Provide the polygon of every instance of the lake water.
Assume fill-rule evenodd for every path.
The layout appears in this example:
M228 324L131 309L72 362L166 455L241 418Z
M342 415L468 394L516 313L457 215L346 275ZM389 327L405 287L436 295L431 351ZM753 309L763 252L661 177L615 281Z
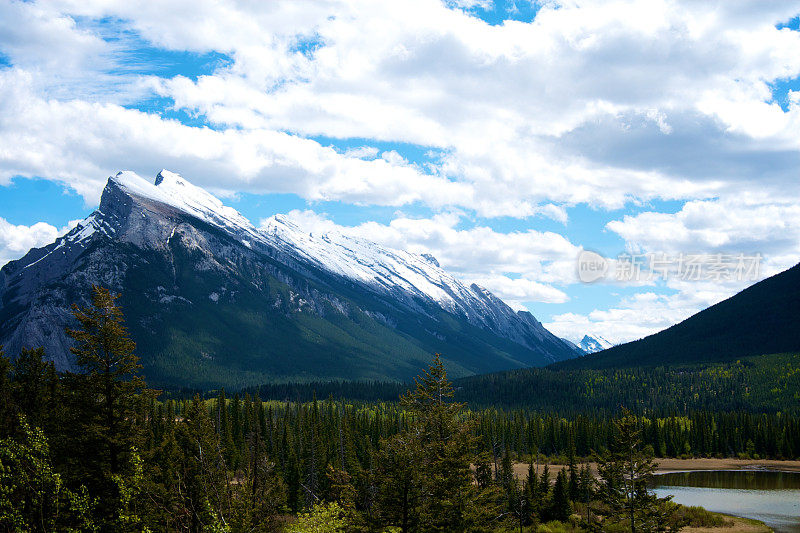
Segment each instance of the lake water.
M657 475L655 491L659 496L674 495L673 501L688 506L702 506L708 510L742 517L758 519L780 533L800 533L800 473L794 473L767 471L695 471Z

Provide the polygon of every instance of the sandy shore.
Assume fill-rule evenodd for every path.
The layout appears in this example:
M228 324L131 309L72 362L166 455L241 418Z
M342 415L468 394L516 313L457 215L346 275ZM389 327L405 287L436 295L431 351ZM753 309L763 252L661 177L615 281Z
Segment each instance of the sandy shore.
M710 528L706 527L686 527L681 529L681 533L770 533L772 530L762 523L757 521L738 517L729 517L733 523L731 526Z
M657 471L662 473L680 471L713 470L767 470L800 472L800 461L758 460L722 459L706 458L700 458L696 459L659 459L656 461L658 465Z
M660 473L711 470L767 470L800 472L800 461L760 460L756 460L701 458L695 459L656 459L657 467L656 471ZM518 463L514 465L515 475L520 478L527 476L528 463ZM567 467L563 465L549 465L551 476L554 478L558 471ZM589 463L593 473L596 473L596 463ZM542 464L538 466L541 473Z

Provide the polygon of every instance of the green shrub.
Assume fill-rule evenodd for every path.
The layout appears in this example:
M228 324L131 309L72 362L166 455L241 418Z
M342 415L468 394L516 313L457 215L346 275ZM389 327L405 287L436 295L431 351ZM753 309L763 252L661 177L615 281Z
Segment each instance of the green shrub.
M556 521L550 521L540 525L535 529L536 533L574 533L579 531L583 531L574 524L573 523Z
M699 506L679 506L675 516L677 522L684 526L693 527L728 527L733 525L733 521L720 514L711 512Z

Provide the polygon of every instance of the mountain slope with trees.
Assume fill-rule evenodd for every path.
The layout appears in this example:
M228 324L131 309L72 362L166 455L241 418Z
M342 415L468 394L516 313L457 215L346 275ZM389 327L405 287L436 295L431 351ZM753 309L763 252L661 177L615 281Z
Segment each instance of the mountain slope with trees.
M659 366L700 362L731 361L747 356L800 351L800 263L783 272L761 281L733 296L696 314L680 323L655 334L636 341L620 345L570 361L556 363L552 367L560 369L593 368L616 368L640 366Z

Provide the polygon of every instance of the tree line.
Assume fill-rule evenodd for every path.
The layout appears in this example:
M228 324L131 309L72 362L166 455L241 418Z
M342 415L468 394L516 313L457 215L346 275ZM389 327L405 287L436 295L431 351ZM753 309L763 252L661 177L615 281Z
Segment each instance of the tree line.
M684 415L696 411L800 414L800 353L786 353L744 358L736 361L627 368L565 370L549 368L531 368L473 376L454 380L455 399L474 407L496 407L544 412L556 412L569 418L581 414L618 414L622 406L634 413L652 416ZM242 392L264 399L310 401L314 395L370 402L393 401L409 384L392 382L317 382L306 383L271 383L245 388Z
M248 393L164 400L146 385L114 294L95 286L92 306L73 309L77 329L67 331L76 343L73 349L80 373L57 373L41 349L25 349L12 361L0 356L0 530L20 531L499 531L530 527L547 520L569 521L574 529L661 531L680 527L675 506L654 497L647 488L656 455L739 453L797 457L798 419L786 416L698 412L687 416L648 418L625 411L619 416L579 416L572 419L530 411L472 410L458 400L439 357L396 402L353 402L329 398L304 402L266 401ZM543 456L562 456L567 468L552 477ZM595 480L584 463L591 457L600 463L599 480ZM528 476L514 476L514 462L529 460Z

